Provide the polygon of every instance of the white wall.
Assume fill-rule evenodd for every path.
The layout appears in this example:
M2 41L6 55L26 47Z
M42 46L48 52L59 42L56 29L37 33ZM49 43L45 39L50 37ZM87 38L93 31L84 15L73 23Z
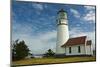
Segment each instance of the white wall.
M87 45L86 48L86 54L91 55L92 54L91 45Z
M57 54L61 54L65 53L65 48L64 50L61 46L65 43L66 43L69 38L68 25L58 25L57 32L57 38L56 51Z
M76 45L74 46L67 46L66 49L66 55L79 55L86 54L85 50L85 46L83 45ZM80 46L80 50L81 52L79 54L78 50L78 46ZM69 47L71 47L71 53L69 53Z

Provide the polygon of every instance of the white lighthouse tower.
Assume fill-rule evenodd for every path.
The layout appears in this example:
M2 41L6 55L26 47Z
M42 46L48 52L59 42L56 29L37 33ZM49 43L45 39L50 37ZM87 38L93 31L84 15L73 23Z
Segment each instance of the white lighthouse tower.
M68 25L67 15L66 10L65 12L62 8L58 13L57 22L57 37L56 50L56 54L65 54L65 49L61 47L66 41L67 43L67 41L69 38Z

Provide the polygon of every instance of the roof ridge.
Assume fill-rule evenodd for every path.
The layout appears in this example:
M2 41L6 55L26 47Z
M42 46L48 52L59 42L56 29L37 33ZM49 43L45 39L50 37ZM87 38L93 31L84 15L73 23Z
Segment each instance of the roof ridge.
M85 37L88 37L86 36L79 36L77 37L72 37L68 39L78 38Z

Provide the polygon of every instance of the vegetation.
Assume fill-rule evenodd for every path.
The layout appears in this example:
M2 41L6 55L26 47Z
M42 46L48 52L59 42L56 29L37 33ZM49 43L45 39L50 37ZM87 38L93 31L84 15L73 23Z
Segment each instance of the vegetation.
M20 41L19 43L19 40L18 40L14 41L14 43L12 45L12 60L19 60L23 59L29 55L30 54L29 51L30 51L28 47L27 46L24 41Z
M93 55L96 56L96 50L93 50Z
M55 53L50 49L48 50L47 51L44 55L44 57L53 57Z
M14 61L13 64L14 65L31 65L44 64L49 64L62 63L70 63L74 62L72 63L77 62L86 62L95 61L96 59L97 58L90 56L92 57L73 57L59 58L55 58L51 57L45 58L38 58L26 59L18 61Z

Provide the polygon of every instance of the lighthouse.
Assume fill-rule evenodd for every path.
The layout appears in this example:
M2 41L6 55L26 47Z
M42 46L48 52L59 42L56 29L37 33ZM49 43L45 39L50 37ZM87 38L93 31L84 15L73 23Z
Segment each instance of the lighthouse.
M62 9L59 11L58 10L57 17L57 36L56 49L56 54L65 54L65 49L61 47L62 45L66 43L69 38L68 25L68 21L67 12Z

